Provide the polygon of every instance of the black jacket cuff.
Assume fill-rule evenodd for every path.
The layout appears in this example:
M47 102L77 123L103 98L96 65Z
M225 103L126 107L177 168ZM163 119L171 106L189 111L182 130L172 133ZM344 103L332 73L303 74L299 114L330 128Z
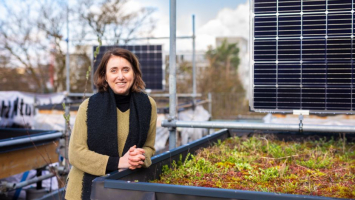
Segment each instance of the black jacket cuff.
M108 160L108 162L106 168L106 173L108 173L113 171L118 170L118 166L120 157L112 157L110 156Z

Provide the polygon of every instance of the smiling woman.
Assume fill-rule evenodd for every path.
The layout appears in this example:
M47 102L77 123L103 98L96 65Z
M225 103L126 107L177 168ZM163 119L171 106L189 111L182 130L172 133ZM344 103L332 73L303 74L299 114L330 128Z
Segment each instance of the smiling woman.
M107 173L121 169L128 169L132 170L143 167L149 167L151 164L151 158L155 151L154 147L156 130L156 121L157 117L155 101L144 93L145 85L142 79L142 75L137 57L129 51L124 49L116 48L105 53L95 73L94 80L99 92L92 96L81 104L79 108L69 146L69 160L73 167L69 173L65 199L90 199L92 180L98 176L102 176Z
M145 88L145 84L142 79L142 74L139 66L139 62L136 56L132 53L126 49L116 48L105 53L94 75L95 83L98 88L99 92L103 92L108 91L109 86L115 94L123 95L127 95L131 89L133 93L134 92L142 92ZM125 87L123 87L128 90L116 90L115 85L119 83L126 83Z
M121 57L115 56L111 56L107 64L106 75L106 81L114 92L116 94L123 95L127 95L129 94L129 90L131 87L133 83L134 79L134 74L132 66L126 59Z

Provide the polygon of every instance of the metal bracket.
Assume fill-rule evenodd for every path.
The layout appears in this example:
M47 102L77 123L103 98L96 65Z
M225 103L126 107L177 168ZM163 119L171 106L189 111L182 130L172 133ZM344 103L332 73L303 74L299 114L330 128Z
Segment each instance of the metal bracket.
M167 119L168 122L173 123L175 122L175 118L169 115ZM171 131L176 130L176 127L175 126L171 126L167 128L169 129L167 130Z
M176 130L176 127L168 127L168 131L172 131Z
M293 115L299 115L299 121L300 119L299 128L299 132L302 133L303 131L303 124L302 120L304 119L303 115L309 115L309 110L293 110Z
M174 117L170 115L169 115L167 119L170 123L172 121L175 120L175 117Z
M300 123L299 124L299 132L302 133L303 131L303 124L302 119L303 121L303 116L301 113L299 116Z

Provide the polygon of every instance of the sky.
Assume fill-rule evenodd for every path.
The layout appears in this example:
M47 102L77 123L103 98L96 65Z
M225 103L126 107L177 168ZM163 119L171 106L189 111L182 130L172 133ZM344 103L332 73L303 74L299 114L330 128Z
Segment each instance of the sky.
M249 0L176 0L176 24L177 36L192 36L192 15L195 15L196 48L196 50L206 50L209 45L215 46L215 38L225 36L241 36L248 39L249 31ZM151 7L157 8L153 16L157 21L156 28L152 34L156 37L168 37L170 29L169 24L169 18L170 0L130 0L130 8ZM177 39L177 51L192 50L192 39ZM156 40L149 43L163 44L167 50L169 45L169 40Z
M176 24L177 36L192 36L192 15L195 15L196 51L206 51L209 45L215 46L215 38L224 36L229 37L241 36L248 39L249 33L249 0L176 0L176 10L177 20ZM143 7L152 7L156 9L156 12L152 15L157 22L152 35L155 37L169 37L170 28L169 23L170 0L129 0L126 7L127 11L136 11ZM176 47L178 51L192 50L192 39L177 39L177 43ZM163 40L150 40L149 44L163 44L165 50L169 50L169 42L168 38Z

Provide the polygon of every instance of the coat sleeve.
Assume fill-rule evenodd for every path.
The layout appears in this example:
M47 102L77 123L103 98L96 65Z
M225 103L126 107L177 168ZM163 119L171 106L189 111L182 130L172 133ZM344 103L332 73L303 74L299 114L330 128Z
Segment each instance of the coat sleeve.
M70 138L69 147L69 162L74 166L82 171L93 175L100 176L105 175L107 165L109 156L100 154L95 152L88 149L87 140L87 127L86 123L87 117L87 112L86 114L88 103L88 98L80 106L76 118L73 130Z
M157 108L156 103L153 98L149 97L150 102L152 107L151 116L150 126L148 134L147 139L143 147L143 148L145 151L145 155L146 157L143 167L149 167L151 164L151 158L155 153L155 146L154 148L155 143L156 131L157 113Z

